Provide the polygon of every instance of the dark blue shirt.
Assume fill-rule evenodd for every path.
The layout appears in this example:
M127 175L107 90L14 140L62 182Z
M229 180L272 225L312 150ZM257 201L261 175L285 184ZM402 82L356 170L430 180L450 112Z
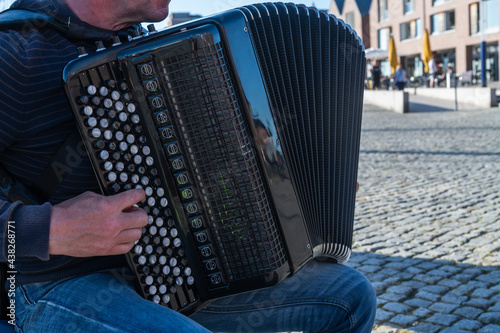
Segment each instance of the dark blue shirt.
M62 86L62 70L69 61L77 57L77 46L86 45L88 49L92 49L93 45L74 40L70 40L49 27L28 26L23 29L0 31L0 164L14 176L28 186L32 184L43 170L52 160L55 154L71 132L76 130L71 110ZM63 256L50 256L48 252L51 209L53 205L89 190L98 192L98 186L88 158L83 158L62 183L46 204L35 206L28 206L18 202L12 203L5 200L0 192L0 227L4 232L0 244L2 248L2 262L7 261L7 229L8 221L12 221L15 226L15 249L17 276L17 283L26 283L47 281L79 274L83 274L102 269L126 265L124 256L85 258L74 258ZM39 12L59 15L67 21L68 16L77 21L76 15L60 0L21 0L14 3L12 7L33 9ZM73 157L69 153L68 160Z

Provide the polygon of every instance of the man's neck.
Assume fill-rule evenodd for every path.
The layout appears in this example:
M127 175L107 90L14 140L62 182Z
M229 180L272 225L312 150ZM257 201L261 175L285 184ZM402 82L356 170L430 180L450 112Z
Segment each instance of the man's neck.
M128 22L126 19L127 15L122 11L123 7L120 5L120 1L112 0L103 1L101 0L88 0L84 1L80 0L63 0L68 6L77 16L80 20L96 27L108 30L118 30L141 22Z

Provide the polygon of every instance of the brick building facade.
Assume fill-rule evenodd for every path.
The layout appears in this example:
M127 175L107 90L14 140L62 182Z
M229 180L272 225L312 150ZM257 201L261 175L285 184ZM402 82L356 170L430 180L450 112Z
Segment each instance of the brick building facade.
M498 49L500 38L499 19L500 15L499 0L348 0L340 1L332 0L329 12L341 18L353 27L362 38L366 48L375 48L388 49L390 34L394 37L399 60L410 76L421 76L423 72L422 54L424 29L429 30L431 48L436 57L441 70L445 70L449 65L458 75L471 70L473 77L479 77L481 69L480 60L480 42L483 37L487 44L486 63L487 79L491 81L499 81L499 54ZM485 30L482 38L480 21L481 16L485 18ZM384 61L382 65L383 73L388 75L388 63ZM481 15L481 6L480 2L483 2L485 14Z

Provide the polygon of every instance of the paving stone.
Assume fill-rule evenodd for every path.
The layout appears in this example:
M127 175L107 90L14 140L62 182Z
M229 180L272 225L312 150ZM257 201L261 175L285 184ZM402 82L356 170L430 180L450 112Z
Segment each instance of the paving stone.
M405 301L405 304L407 304L411 306L427 308L433 303L429 301L417 298L413 298Z
M436 302L429 307L429 309L435 312L444 313L450 313L458 307L460 305L447 303Z
M391 312L387 311L385 311L379 308L376 312L376 318L374 318L378 321L387 321L393 317L395 316L395 314Z
M413 288L403 286L399 285L401 286L393 286L388 288L387 291L388 292L397 294L401 294L407 296L411 294L414 290Z
M412 328L410 332L427 333L435 333L439 331L442 327L440 326L425 322L421 322L413 327Z
M468 300L468 297L466 296L457 296L450 293L448 293L441 298L441 301L448 303L450 303L460 305Z
M474 320L464 319L463 319L454 324L453 323L453 327L460 329L471 331L475 331L483 326L480 322Z
M484 324L499 324L500 322L500 312L487 312L482 314L477 318L477 319Z
M470 319L476 319L482 312L483 314L483 310L477 308L465 306L466 307L461 307L457 309L453 312L454 314L459 315L465 318Z
M433 293L425 292L418 292L415 296L415 297L424 299L436 302L440 297L441 296Z
M485 326L478 330L477 333L496 333L500 332L500 325L496 324L492 324Z
M470 331L464 330L457 328L453 327L449 327L444 329L439 333L470 333Z
M383 307L383 309L396 313L406 313L412 310L412 307L409 306L401 303L393 302L392 302L385 304Z
M449 326L458 321L459 317L455 315L447 314L441 314L439 313L434 315L427 319L427 321L437 324Z
M494 290L482 288L479 288L475 290L474 291L471 295L471 297L476 298L489 298L497 292Z
M394 302L398 302L402 301L407 298L406 297L405 295L392 293L385 293L378 296L379 298Z
M418 320L419 319L415 316L412 316L408 315L398 314L389 321L392 323L394 323L402 326L405 327L411 326L412 324Z
M435 285L431 285L419 289L419 291L424 292L428 292L430 293L442 295L449 291L449 288L444 286Z
M411 313L419 318L425 318L432 314L432 311L429 310L425 308L421 307L415 310Z
M489 308L494 302L487 299L485 299L473 298L468 301L463 303L465 305L471 306L485 310Z

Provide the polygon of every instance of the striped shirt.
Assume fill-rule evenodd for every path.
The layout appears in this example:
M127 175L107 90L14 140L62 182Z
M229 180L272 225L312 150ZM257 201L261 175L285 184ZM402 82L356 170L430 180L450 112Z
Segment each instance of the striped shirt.
M92 46L81 42L71 41L49 27L38 27L28 26L23 29L0 31L0 164L19 180L28 186L32 184L44 169L52 160L55 154L71 132L77 129L62 85L62 70L69 61L77 57L76 47L86 45L89 50ZM74 258L63 256L48 256L51 206L89 190L98 192L98 186L89 160L85 156L64 180L60 186L47 203L37 206L27 206L19 202L11 203L0 196L0 228L5 231L2 242L2 261L7 262L7 247L6 236L8 221L14 221L16 229L16 255L17 283L26 283L47 281L106 268L122 266L125 262L123 256L114 257ZM76 17L62 0L21 0L14 3L12 7L29 9L44 13L54 13L64 18L71 17L73 21ZM75 158L69 154L68 159Z

